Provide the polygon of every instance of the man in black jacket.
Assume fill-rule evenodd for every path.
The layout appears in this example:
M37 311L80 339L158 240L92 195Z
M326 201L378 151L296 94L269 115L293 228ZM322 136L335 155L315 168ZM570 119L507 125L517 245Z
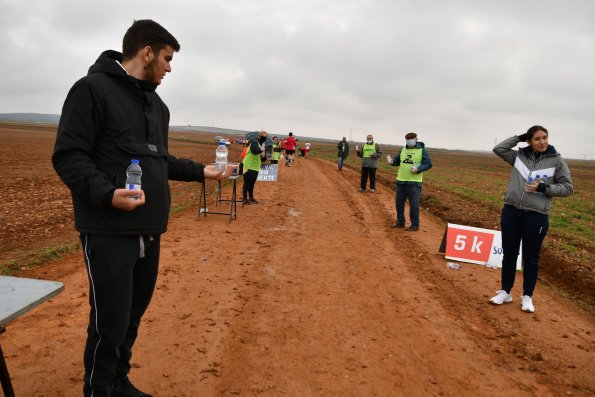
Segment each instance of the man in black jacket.
M161 234L166 231L170 206L168 179L187 181L201 181L228 177L231 167L223 174L211 165L207 166L171 156L168 151L169 110L155 91L167 72L171 71L170 63L180 47L176 39L163 27L151 20L134 21L123 38L123 54L110 50L103 52L85 77L76 82L69 92L63 107L52 162L57 173L72 192L75 226L80 233L90 285L90 314L84 358L85 367L84 395L96 397L107 396L149 396L132 385L129 380L131 350L136 338L141 318L150 302L157 278ZM141 190L125 190L126 170L132 158L139 160L143 172Z

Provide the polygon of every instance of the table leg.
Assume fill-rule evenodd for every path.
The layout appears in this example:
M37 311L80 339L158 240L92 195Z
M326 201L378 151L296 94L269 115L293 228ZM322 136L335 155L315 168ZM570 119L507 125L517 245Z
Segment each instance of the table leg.
M236 180L234 180L233 185L233 191L232 196L233 194L233 203L232 201L233 207L232 206L233 213L233 219L236 219L237 215L237 195L236 184Z
M203 213L205 217L206 215L206 189L205 182L204 179L201 185L201 190L199 198L199 207L197 213L197 220L201 219L200 218L201 213ZM204 213L203 210L203 204L204 206Z
M229 223L231 224L233 217L234 213L235 195L235 185L236 187L235 180L233 182L232 189L232 193L231 202Z
M3 392L5 397L15 397L10 378L2 350L0 345L0 380L2 387Z

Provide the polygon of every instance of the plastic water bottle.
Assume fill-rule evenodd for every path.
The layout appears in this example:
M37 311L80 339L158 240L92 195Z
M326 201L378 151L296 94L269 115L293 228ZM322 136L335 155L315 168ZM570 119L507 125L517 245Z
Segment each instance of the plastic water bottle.
M141 186L142 170L139 164L139 160L135 159L131 159L131 163L127 169L126 172L127 177L125 187L128 190L136 190L141 191ZM131 199L138 200L141 195L131 196Z
M527 184L532 184L534 180L534 178L530 176L529 176L527 180ZM526 186L525 191L530 192L527 189L527 188Z
M228 158L228 150L225 144L225 142L221 141L221 143L220 141L216 150L216 158L215 163L217 171L218 170L224 170L227 165L228 161L227 156Z
M447 262L447 268L458 270L459 270L463 267L462 266L456 263Z
M388 154L387 157L387 161L390 165L392 162L392 160L390 154Z

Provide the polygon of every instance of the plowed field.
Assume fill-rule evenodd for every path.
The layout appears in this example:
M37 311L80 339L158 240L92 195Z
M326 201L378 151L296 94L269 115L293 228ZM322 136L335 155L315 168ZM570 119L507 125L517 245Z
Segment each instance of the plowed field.
M513 289L514 303L497 307L486 303L500 286L499 271L469 264L458 270L449 269L438 251L445 223L424 212L418 233L389 228L394 218L394 193L380 185L375 193L358 193L359 174L350 168L338 173L333 163L312 158L296 160L291 168L281 166L277 183L258 182L254 193L260 204L238 208L237 219L230 224L224 216L210 215L197 219L193 196L198 196L198 185L189 185L174 201L191 205L172 216L168 232L163 236L161 266L156 293L141 326L134 352L131 379L138 387L157 396L588 396L595 394L594 319L539 284L534 297L536 314L521 313L519 287ZM20 271L21 276L63 281L65 292L11 323L0 339L18 396L73 396L82 395L82 358L88 312L88 284L80 251L34 269ZM22 195L18 183L10 183L10 196L3 196L2 250L30 245L41 238L37 232L21 236L4 230L19 230L18 220L7 221L10 211L22 211L39 218L39 229L48 241L63 236L77 237L71 230L68 193L51 171L42 179L27 173L29 166L23 166L23 184L35 184L40 193ZM39 167L48 167L53 135L46 132L36 142L47 142L47 157L38 156L28 159ZM207 153L172 143L172 154L204 160ZM13 147L26 152L32 140L16 141ZM208 208L215 210L211 195ZM239 149L232 148L233 159Z

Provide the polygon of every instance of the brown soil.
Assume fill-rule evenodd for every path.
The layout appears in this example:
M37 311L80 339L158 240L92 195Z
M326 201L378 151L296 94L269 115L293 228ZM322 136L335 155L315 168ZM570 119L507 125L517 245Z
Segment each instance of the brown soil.
M332 163L314 159L298 159L292 168L281 167L278 183L256 183L256 195L262 204L239 208L238 218L229 224L223 216L211 215L196 221L196 207L174 215L163 239L160 275L152 304L144 318L134 352L131 378L136 385L158 396L589 396L595 394L595 371L592 360L595 347L593 319L539 284L535 296L536 314L521 313L519 288L514 289L514 303L497 307L486 303L499 287L499 271L465 263L460 271L447 268L443 255L436 253L444 231L444 222L423 213L421 231L414 233L389 228L394 218L394 195L382 185L375 194L357 192L359 175L349 168L340 173ZM22 276L64 281L66 288L62 294L11 323L0 339L18 396L75 396L81 394L82 355L88 311L87 280L80 253L26 272Z

